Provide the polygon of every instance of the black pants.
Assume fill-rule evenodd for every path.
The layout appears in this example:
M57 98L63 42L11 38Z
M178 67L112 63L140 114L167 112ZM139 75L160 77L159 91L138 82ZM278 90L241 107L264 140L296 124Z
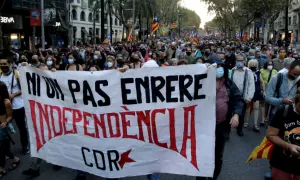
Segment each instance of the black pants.
M219 176L222 168L223 162L223 156L225 145L227 135L230 128L229 123L230 122L224 122L216 125L216 130L215 134L216 138L215 145L215 168L213 178L199 177L196 178L196 180L212 180L210 179L216 180Z
M245 114L248 106L245 102L241 115L239 117L239 124L237 128L237 131L243 131L244 123Z
M25 119L25 111L24 107L19 109L13 110L13 117L18 127L20 135L21 144L23 149L28 148L28 134L27 127Z
M8 139L4 139L6 140L1 140L0 143L0 166L2 169L5 165L6 160L6 156L10 158L11 159L15 158L13 157L15 156L11 153L10 146L10 140Z

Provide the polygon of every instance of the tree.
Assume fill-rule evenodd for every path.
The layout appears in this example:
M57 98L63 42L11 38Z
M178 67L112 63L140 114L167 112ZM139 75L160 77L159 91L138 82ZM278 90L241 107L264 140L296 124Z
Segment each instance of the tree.
M0 23L0 49L3 49L3 38L2 27L2 23ZM5 4L7 1L8 0L4 0L1 4L0 2L0 15L1 17L1 13L3 9Z
M64 10L58 10L56 7L55 2L51 2L51 4L57 11L61 24L62 28L66 31L68 35L68 40L67 38L68 44L68 46L73 46L73 27L71 23L70 22L70 1L68 0L66 0L66 5ZM63 13L65 15L65 19L61 17Z

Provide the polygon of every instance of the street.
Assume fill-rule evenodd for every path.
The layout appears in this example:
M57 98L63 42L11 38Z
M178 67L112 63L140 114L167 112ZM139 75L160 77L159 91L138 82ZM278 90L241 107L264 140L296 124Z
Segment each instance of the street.
M261 141L265 133L265 128L261 128L261 132L257 133L253 132L251 126L244 130L245 136L241 138L237 136L236 131L233 129L230 138L226 145L225 149L224 158L223 168L219 180L264 180L263 175L268 169L268 161L264 160L255 160L249 164L245 163L251 152ZM16 146L13 146L12 151L19 157L21 157L21 163L19 167L15 170L8 173L2 180L25 180L29 179L42 180L51 180L55 179L64 180L70 180L74 179L76 175L76 171L71 169L63 168L58 171L53 170L51 165L46 163L42 164L40 172L40 176L36 178L29 178L21 174L22 170L28 167L30 160L30 155L24 156L19 153L19 142L20 141L16 140ZM195 178L191 177L178 175L162 174L161 177L162 180L192 180ZM136 177L124 178L124 180L146 180L145 176L141 177ZM99 180L104 179L89 174L88 180ZM17 139L18 136L14 135L14 139ZM7 166L9 165L10 161L7 161Z

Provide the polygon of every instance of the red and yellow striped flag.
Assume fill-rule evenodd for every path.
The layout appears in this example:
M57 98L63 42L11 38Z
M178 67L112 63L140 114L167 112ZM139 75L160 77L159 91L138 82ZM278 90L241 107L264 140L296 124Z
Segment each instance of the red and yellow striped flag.
M128 37L128 41L133 41L133 33L132 35L133 31L131 28L131 30Z
M247 163L248 163L255 159L266 159L270 160L274 146L274 144L268 140L267 139L266 137L265 137L259 146L258 146L254 149L250 155L250 156L247 161Z
M155 11L153 18L152 24L151 35L153 35L158 29L160 25L158 17L157 18L156 13Z
M199 43L198 38L197 37L193 37L193 41L197 46Z

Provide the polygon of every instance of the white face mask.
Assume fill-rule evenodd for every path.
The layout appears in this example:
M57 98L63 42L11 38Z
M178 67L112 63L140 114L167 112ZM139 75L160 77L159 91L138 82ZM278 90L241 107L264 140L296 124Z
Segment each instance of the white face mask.
M270 65L266 68L271 71L273 69L273 65Z
M72 59L68 59L69 64L73 64L74 60Z
M110 69L113 65L113 63L112 62L108 62L107 65Z
M49 60L46 62L47 66L52 66L53 65L53 61L49 61Z

